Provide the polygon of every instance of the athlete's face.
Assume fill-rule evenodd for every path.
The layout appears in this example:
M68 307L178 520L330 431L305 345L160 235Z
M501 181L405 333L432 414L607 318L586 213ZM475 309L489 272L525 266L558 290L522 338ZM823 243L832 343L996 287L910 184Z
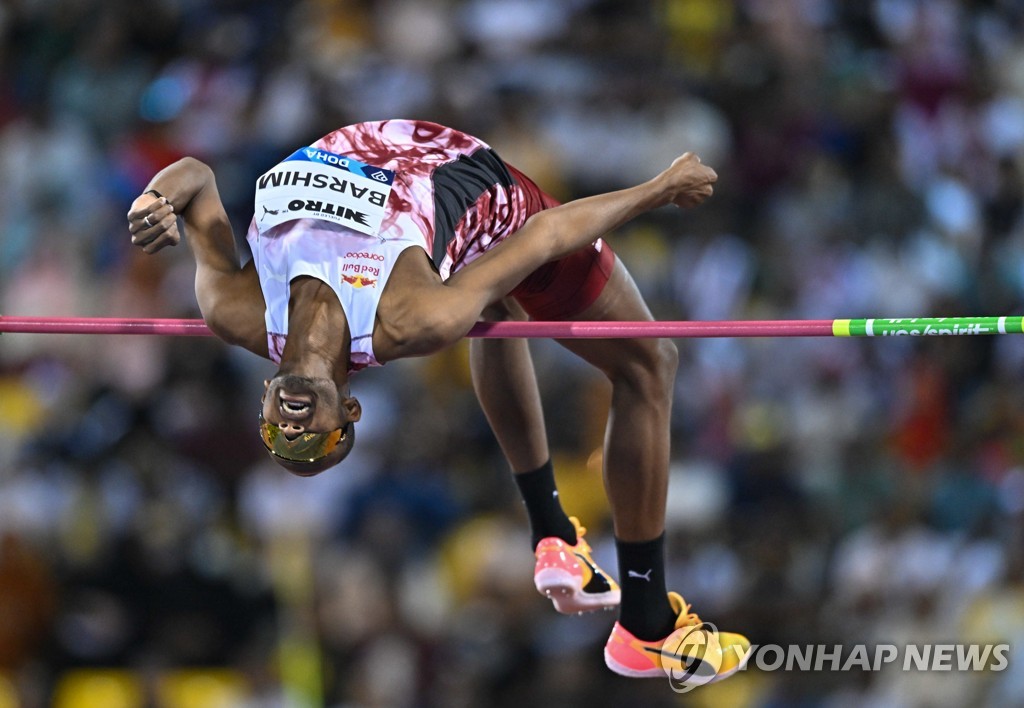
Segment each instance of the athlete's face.
M312 476L335 465L346 457L354 443L354 422L360 418L361 410L355 398L341 398L334 382L329 379L317 379L292 375L280 375L266 382L260 420L260 433L264 443L275 462L297 475Z

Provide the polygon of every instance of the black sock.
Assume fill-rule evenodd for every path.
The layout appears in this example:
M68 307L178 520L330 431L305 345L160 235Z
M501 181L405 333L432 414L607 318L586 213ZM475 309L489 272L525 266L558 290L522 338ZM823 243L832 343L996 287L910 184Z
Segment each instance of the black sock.
M514 477L526 507L530 522L532 538L532 547L534 550L541 539L548 537L557 537L574 546L577 541L575 528L561 507L555 483L551 460L532 472L515 474Z
M664 533L654 539L641 542L627 542L616 539L616 544L621 591L620 624L638 638L647 641L662 639L673 631L676 617L668 600L664 568L665 562L664 546L665 538Z

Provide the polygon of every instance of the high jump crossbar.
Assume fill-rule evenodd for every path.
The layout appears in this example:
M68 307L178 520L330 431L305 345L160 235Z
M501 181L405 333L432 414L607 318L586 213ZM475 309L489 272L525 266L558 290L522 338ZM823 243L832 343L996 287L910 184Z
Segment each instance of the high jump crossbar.
M1024 316L985 316L971 317L805 320L662 321L591 321L481 322L473 326L466 336L472 338L553 338L557 339L612 338L724 338L747 337L843 337L1024 334ZM201 319L64 317L30 317L0 316L0 333L93 334L120 334L182 336L214 336Z

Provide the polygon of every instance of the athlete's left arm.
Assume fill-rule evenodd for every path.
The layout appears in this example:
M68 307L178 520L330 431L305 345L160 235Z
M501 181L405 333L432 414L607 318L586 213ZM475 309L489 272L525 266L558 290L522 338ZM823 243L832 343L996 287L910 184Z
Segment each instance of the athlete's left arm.
M669 204L685 208L696 206L711 196L717 176L714 170L702 164L696 155L686 152L655 178L634 187L577 200L534 214L519 231L449 278L444 288L423 313L424 335L438 348L452 344L465 335L478 320L484 308L511 292L521 281L544 263L562 258L585 246L644 212Z
M186 239L196 261L195 293L204 319L214 334L227 343L243 347L263 357L269 357L264 318L265 304L257 274L251 260L244 268L240 266L231 225L220 198L213 171L200 161L187 157L168 166L155 175L142 195L135 199L128 214L132 243L150 254L179 243L178 216L184 223Z

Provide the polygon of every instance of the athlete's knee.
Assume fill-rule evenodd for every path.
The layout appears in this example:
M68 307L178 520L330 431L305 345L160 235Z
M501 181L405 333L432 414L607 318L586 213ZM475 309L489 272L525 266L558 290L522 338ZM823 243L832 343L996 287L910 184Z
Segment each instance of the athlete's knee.
M653 374L658 380L658 384L671 386L674 381L678 367L679 356L677 347L673 341L666 339L651 340L655 343Z
M674 379L678 366L679 356L678 348L674 342L668 339L658 339L659 352L663 361L663 365L671 369L671 377Z
M673 341L665 339L649 339L645 340L634 340L613 369L608 373L613 385L630 386L650 401L666 395L670 396L678 365L678 350Z

